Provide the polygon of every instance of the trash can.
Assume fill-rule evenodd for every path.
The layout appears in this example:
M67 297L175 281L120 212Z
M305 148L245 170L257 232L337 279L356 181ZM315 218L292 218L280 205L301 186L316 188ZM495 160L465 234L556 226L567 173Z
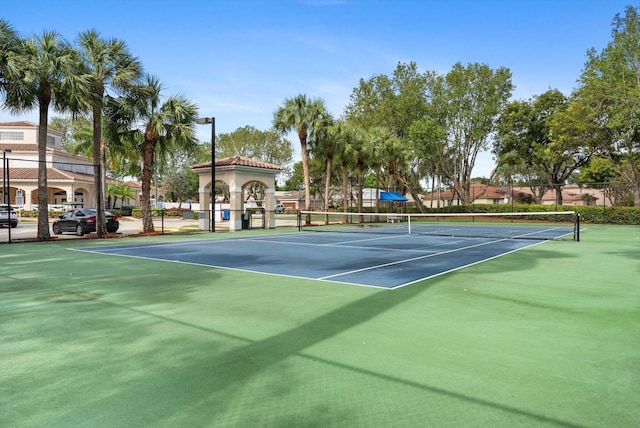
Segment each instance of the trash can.
M242 221L241 219L242 226L242 230L249 230L250 228L251 216L251 212L249 211L245 211L242 215Z
M230 220L230 209L223 209L222 212L222 219L223 221L227 221Z

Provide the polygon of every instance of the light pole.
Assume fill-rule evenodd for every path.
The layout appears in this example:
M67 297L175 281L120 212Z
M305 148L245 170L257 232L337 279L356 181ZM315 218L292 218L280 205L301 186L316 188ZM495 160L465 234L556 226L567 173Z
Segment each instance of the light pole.
M196 119L196 123L201 124L211 124L211 202L212 210L211 214L210 231L215 233L215 135L215 117L207 118L200 118Z
M3 191L2 189L3 196L2 200L7 206L7 216L8 238L8 242L11 243L11 213L10 194L9 196L10 188L10 181L8 165L8 160L6 157L6 153L11 153L11 149L2 149L3 157Z
M3 172L3 190L2 203L8 204L7 199L11 200L8 197L9 185L9 179L8 162L6 157L6 153L12 153L11 149L2 149L3 157L3 166L2 164Z

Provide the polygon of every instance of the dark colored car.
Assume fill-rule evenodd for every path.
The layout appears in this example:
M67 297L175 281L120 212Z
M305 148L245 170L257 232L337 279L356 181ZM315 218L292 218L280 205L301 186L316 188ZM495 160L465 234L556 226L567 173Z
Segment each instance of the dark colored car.
M67 212L62 215L52 224L53 234L59 234L67 232L71 232L75 233L79 236L96 231L96 209L78 208ZM118 230L119 226L118 218L109 212L105 210L106 224L106 229L108 233L114 233Z

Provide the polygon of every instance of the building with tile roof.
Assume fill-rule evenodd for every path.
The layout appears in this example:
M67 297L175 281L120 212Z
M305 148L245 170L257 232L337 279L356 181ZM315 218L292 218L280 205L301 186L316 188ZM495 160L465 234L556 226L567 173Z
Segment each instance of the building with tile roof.
M535 196L530 187L502 187L490 186L483 184L475 183L470 186L470 194L474 204L510 204L522 199L522 195L528 195L535 201ZM610 206L611 202L600 189L595 189L584 186L572 185L566 185L561 188L562 196L562 206ZM459 199L453 188L430 192L423 196L423 204L429 208L445 207L460 204ZM557 202L555 190L549 188L538 203L545 205L553 205Z
M38 176L38 125L26 121L0 122L0 152L7 158L10 188L7 195L0 195L3 202L8 202L20 209L32 210L37 208ZM49 209L58 210L70 205L95 206L94 166L91 160L84 156L71 153L62 148L62 133L48 128L47 133L46 162L47 166L47 186ZM137 183L126 183L134 192L135 200L118 201L123 205L139 205L141 186ZM113 179L107 179L108 184L123 184ZM5 178L5 171L1 169Z

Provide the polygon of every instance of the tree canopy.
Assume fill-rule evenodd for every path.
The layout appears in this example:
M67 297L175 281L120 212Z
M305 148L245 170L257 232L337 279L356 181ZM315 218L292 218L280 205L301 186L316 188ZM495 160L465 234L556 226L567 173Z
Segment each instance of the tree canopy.
M613 20L611 41L600 53L593 49L587 51L587 59L584 70L579 81L581 85L577 92L576 103L580 103L581 115L576 118L585 126L590 126L603 131L607 145L607 156L614 162L617 172L627 184L631 191L634 205L640 206L640 23L639 8L628 6L623 15L617 14Z

